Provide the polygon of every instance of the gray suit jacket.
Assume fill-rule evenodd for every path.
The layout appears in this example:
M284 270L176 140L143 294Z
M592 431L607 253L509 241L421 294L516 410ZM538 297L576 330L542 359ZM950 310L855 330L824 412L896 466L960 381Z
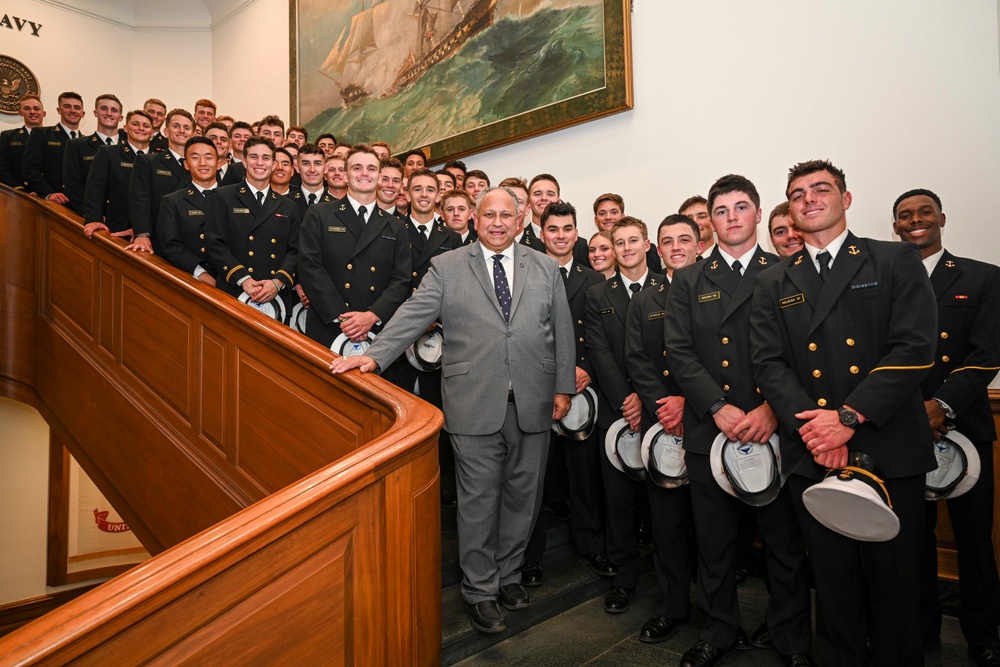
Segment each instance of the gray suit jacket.
M509 385L515 393L519 428L526 432L541 432L550 428L555 393L575 394L574 331L563 282L554 259L515 243L510 323L505 323L479 242L436 256L419 287L397 311L366 353L384 369L435 321L440 321L444 330L442 357L442 397L446 431L466 435L486 435L498 432L504 422Z

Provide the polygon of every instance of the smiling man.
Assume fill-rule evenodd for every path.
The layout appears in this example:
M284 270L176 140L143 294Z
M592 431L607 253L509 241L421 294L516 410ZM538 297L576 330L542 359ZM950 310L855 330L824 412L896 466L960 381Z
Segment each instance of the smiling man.
M804 239L805 248L760 276L757 282L750 321L756 384L780 421L781 468L810 554L817 593L817 634L822 664L923 665L919 612L919 562L923 537L925 473L936 465L920 385L934 361L935 307L933 292L915 245L859 238L848 230L847 211L852 203L844 172L825 160L800 163L790 169L786 188L792 220ZM849 453L863 453L874 459L900 525L897 537L885 542L857 541L826 528L811 515L802 502L802 493L823 478L828 469L847 465Z
M118 145L124 134L118 132L122 117L122 104L114 94L103 94L96 98L93 113L97 121L97 129L92 135L79 137L70 141L66 146L63 162L63 171L64 191L69 200L70 208L84 216L84 190L91 166L99 149L103 146Z
M40 96L36 94L29 94L23 96L19 103L18 112L23 120L23 127L6 130L0 133L0 182L15 189L23 190L27 184L23 171L23 159L28 139L32 130L41 126L46 114Z
M408 214L397 209L397 202L399 197L404 188L403 165L398 159L390 157L381 159L377 192L377 200L379 207L388 213L405 220Z
M306 330L309 337L328 348L342 332L353 341L365 341L370 331L377 334L410 293L412 263L408 236L402 221L379 208L376 201L380 163L375 151L359 143L347 156L347 188L345 197L337 201L310 208L303 222L300 240L300 280L310 302Z
M60 122L52 126L40 127L30 133L25 149L22 167L23 175L27 183L26 190L46 199L65 206L69 204L69 199L64 192L64 182L63 165L66 146L71 139L80 137L79 125L85 114L81 96L74 92L63 92L58 99L57 113L60 117Z
M520 230L516 199L508 189L487 189L479 203L477 219L478 243L435 257L420 287L397 312L365 355L336 359L330 366L335 374L359 367L364 373L387 367L436 320L447 329L442 361L445 430L450 432L455 455L458 496L457 518L463 595L474 627L484 633L502 632L506 627L501 605L509 610L523 609L531 604L519 574L525 548L541 498L541 482L552 420L566 415L575 386L573 332L565 291L555 260L514 243Z
M281 295L291 307L292 301L288 296L295 282L298 262L298 240L300 223L296 204L272 191L269 182L274 166L275 148L271 141L262 137L254 137L247 141L244 149L247 174L244 183L218 188L211 200L206 230L207 254L218 279L217 286L236 297L245 292L254 303L266 303Z
M710 451L720 432L729 440L766 443L778 426L773 409L757 389L752 365L749 326L754 282L764 269L779 262L777 256L763 251L757 243L757 230L762 218L759 195L753 183L741 175L727 175L714 182L706 203L718 242L705 260L675 271L665 305L664 332L667 368L685 398L683 419L685 460L688 471L698 559L698 601L705 618L699 641L682 655L681 667L710 667L732 651L751 644L743 629L736 589L736 546L740 516L746 505L721 489L711 470ZM755 645L764 644L767 631L787 665L811 665L810 593L803 545L789 492L785 486L771 503L755 509L766 549L770 586L766 622L753 633Z
M701 233L701 238L704 248L702 256L710 252L715 242L714 230L711 217L708 206L708 201L703 197L699 195L695 195L683 201L677 212L682 215L686 215L694 220L698 226Z
M1000 640L996 631L1000 617L1000 590L992 536L994 501L993 444L997 435L989 403L988 387L1000 368L1000 270L997 266L953 255L944 248L942 235L947 219L937 194L924 188L903 192L893 205L893 229L902 241L916 244L936 295L938 310L936 363L922 384L924 402L934 441L946 436L952 426L974 443L984 472L968 493L946 500L957 547L960 591L960 622L970 653L977 665L1000 665ZM922 635L925 646L939 638L941 626L935 529L938 503L927 503L922 561L921 584Z
M608 429L623 417L634 431L639 431L642 406L639 397L630 381L625 361L625 323L630 302L642 289L657 288L664 283L664 276L649 271L646 261L649 244L646 224L634 217L626 216L617 221L611 231L617 262L617 273L611 278L587 289L585 311L586 346L598 398L597 443L604 443ZM635 496L643 491L642 485L614 467L606 456L600 456L600 465L606 511L605 536L608 558L617 571L604 604L606 612L615 614L627 612L640 575L640 558L637 544Z
M149 146L151 151L165 150L168 146L168 142L165 135L161 132L166 119L167 108L164 102L156 98L150 98L144 102L143 109L151 118L153 126L153 132L151 137Z
M474 242L477 237L474 229L469 230L469 223L473 208L472 200L464 190L456 189L443 193L442 198L442 209L446 226L458 234L461 240L461 245L468 245Z
M769 215L768 228L770 241L776 252L781 258L792 256L804 247L801 235L798 231L790 217L788 201L778 204Z
M206 229L210 208L209 204L217 186L216 171L218 160L217 146L206 137L192 137L185 145L185 167L190 175L191 181L188 186L163 197L159 217L159 231L162 241L164 258L178 268L189 273L195 278L210 285L216 285L216 274L209 261L206 250Z

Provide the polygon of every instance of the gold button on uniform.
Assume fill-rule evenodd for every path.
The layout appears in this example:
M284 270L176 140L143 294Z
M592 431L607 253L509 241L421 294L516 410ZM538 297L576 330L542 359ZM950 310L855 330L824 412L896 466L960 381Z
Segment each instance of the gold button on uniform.
M346 267L348 271L353 269L353 265L350 263L348 263Z
M729 338L727 337L723 337L721 340L722 344L727 345L725 344L729 344Z
M723 387L724 391L728 392L730 390L730 386L727 384L726 383Z
M855 341L853 338L850 338L846 339L846 344L849 346L853 346L855 345Z
M274 259L276 259L276 255L275 254L271 254L271 258Z
M371 292L375 292L375 287L373 286L371 286L370 289Z
M819 348L818 347L816 343L809 343L808 348L811 351L815 351Z
M370 271L374 273L375 271L376 273L376 268L377 267L374 266L370 267Z
M667 353L665 349L662 354L663 354L664 357L668 356L667 355Z
M945 356L942 356L941 360L946 363L950 361L950 357L946 355L944 355Z
M585 342L583 337L582 339L582 337L578 339L580 343L581 342Z
M664 370L663 372L663 376L669 376L669 372L668 370Z
M249 236L249 240L252 241L254 240L254 236L250 235L252 236Z
M948 337L948 333L944 331L943 330L940 334L940 338L943 339L947 339Z
M248 255L252 257L253 255L254 257L254 252L249 250Z
M345 285L345 289L350 289L350 283L346 283Z
M271 243L275 243L277 242L275 238L272 238L271 241Z
M253 268L252 267L248 268L248 270L249 273L253 273Z
M722 362L722 366L725 368L726 368L730 365L729 364L728 360L723 360Z
M821 377L822 373L819 369L814 369L816 370L813 370L812 374L814 378L818 378Z
M823 407L827 406L827 401L825 398L821 398L817 400L817 402L818 406Z
M271 270L270 273L272 276L277 274L275 270Z
M414 271L412 274L413 277L417 277L418 273Z
M206 238L204 237L206 236L202 233L199 238L202 239Z
M201 248L200 251L201 253L205 253L205 248Z
M851 374L858 374L860 370L858 366L854 365L852 365L849 370Z

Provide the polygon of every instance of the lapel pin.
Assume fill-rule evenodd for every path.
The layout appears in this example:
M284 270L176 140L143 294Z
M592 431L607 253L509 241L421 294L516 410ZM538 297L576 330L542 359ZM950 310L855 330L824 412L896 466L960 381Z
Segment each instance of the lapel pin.
M342 204L339 210L341 211L345 211L346 209L346 205L344 204Z
M761 256L758 261L762 265L767 265L767 260L765 257Z
M612 289L617 289L618 285L617 281L614 281L612 284Z
M246 188L244 187L242 187L240 191L241 195L242 194L246 193Z
M713 261L709 268L713 270L717 269L718 267L718 262L714 260Z
M801 264L803 260L803 256L801 254L794 263L795 264L792 265L797 266Z
M651 278L650 281L650 286L655 286L658 284L655 278Z
M955 267L955 263L951 260L946 260L945 265L945 266L949 268L953 268Z
M852 245L850 246L849 247L849 254L853 255L857 255L860 254L860 250L857 246L853 245Z

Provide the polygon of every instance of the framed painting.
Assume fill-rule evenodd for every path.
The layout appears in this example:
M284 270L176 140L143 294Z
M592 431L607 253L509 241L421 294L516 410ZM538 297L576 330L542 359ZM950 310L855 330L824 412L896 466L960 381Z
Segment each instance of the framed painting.
M348 142L387 141L397 155L414 148L424 150L430 164L471 154L632 108L630 0L290 0L291 117L314 137L327 131Z

